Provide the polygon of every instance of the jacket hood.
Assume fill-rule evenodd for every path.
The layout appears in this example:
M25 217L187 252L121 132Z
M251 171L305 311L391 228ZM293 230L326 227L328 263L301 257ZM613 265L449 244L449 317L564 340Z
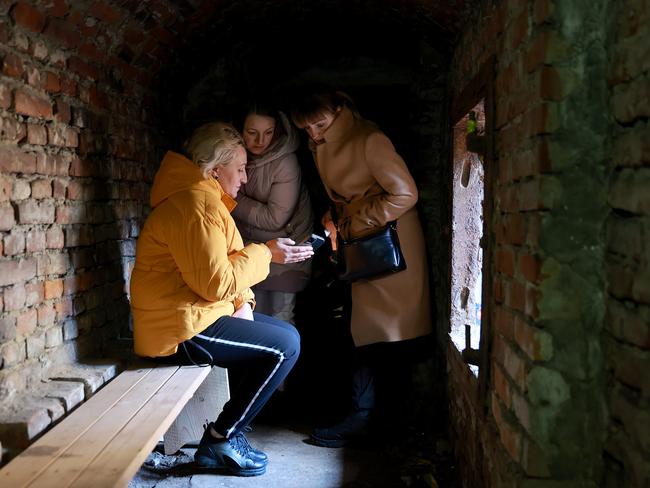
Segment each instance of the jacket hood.
M236 203L223 190L220 184L215 179L205 179L196 165L186 157L173 151L168 151L165 155L162 161L159 169L155 176L151 192L150 203L152 207L155 207L176 193L187 190L199 190L218 194L220 198L231 211Z
M248 153L248 161L247 166L250 168L256 168L265 165L282 157L288 154L293 153L298 149L300 142L299 136L297 131L284 113L279 112L279 123L281 123L285 133L273 143L266 152L258 156Z

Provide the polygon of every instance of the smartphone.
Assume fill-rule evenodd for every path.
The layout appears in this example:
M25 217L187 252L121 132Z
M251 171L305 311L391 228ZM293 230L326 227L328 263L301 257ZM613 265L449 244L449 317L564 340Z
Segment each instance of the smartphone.
M325 239L322 237L316 234L311 234L311 236L301 243L299 244L302 245L311 245L314 251L315 251L319 248L325 243Z

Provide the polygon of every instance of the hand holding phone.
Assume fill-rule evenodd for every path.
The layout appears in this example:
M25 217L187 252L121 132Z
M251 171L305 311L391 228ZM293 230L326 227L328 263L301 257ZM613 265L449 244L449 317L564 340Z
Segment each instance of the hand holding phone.
M299 244L302 245L311 245L314 251L315 251L319 248L325 243L325 239L322 237L316 234L311 234L311 236L301 243Z

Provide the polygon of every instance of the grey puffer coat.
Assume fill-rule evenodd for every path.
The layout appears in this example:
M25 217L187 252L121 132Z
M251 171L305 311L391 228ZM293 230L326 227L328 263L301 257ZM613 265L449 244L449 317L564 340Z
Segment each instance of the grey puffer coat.
M248 182L241 188L237 197L237 205L233 211L232 215L245 242L263 242L280 237L288 237L299 243L310 235L313 229L314 218L308 191L302 181L300 168L295 152L299 145L299 138L296 130L285 115L281 113L279 122L284 126L284 134L275 141L264 154L257 156L249 154L247 168ZM269 277L255 287L273 291L294 292L302 290L308 283L311 273L311 259L300 263L284 264L272 263Z

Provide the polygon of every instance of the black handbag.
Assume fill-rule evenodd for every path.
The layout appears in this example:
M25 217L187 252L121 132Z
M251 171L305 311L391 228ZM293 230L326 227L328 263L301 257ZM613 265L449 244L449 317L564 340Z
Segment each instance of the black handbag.
M352 282L363 279L372 279L401 271L407 268L400 246L395 221L391 221L385 226L370 234L346 241L339 237L337 263L339 270L338 279Z

